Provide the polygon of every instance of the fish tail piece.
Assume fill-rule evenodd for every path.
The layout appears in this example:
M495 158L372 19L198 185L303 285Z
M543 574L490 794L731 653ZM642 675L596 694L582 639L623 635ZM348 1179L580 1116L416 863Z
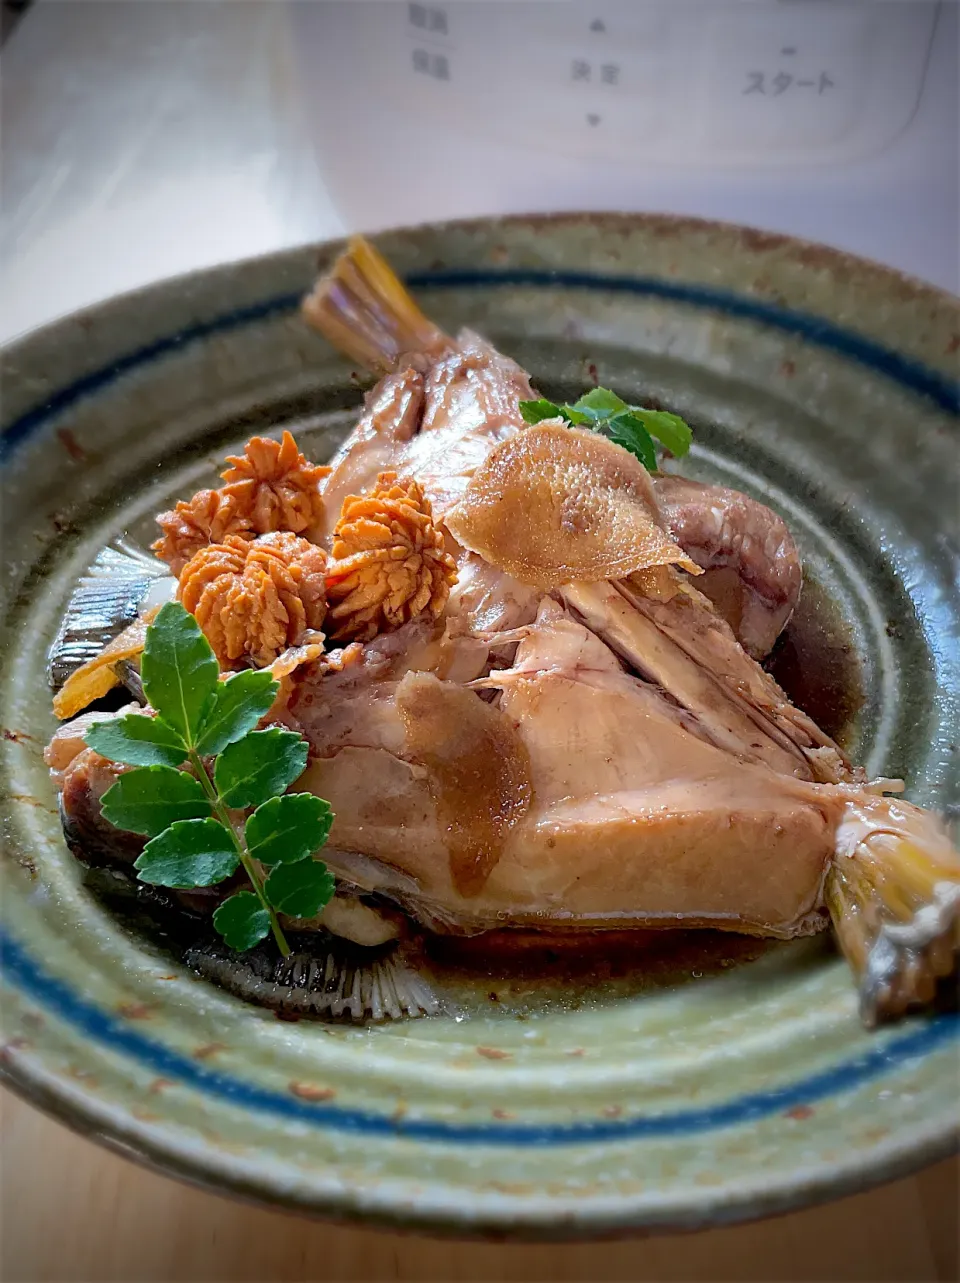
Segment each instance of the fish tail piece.
M355 235L327 273L319 279L313 290L303 301L302 313L306 321L342 353L379 374L392 370L401 356L408 353L436 354L452 347L448 338L423 315L405 287L379 252L363 237Z
M956 978L960 956L960 859L944 828L933 815L898 799L864 796L848 805L838 830L836 855L827 877L825 897L839 945L858 980L861 1018L868 1027L901 1016L909 1009L931 1005L945 980Z

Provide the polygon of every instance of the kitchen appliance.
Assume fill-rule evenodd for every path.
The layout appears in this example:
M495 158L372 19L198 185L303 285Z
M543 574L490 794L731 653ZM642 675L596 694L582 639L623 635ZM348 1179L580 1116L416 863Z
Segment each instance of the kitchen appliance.
M0 228L0 334L9 335L163 276L362 229L460 216L583 208L674 211L735 221L832 243L957 291L959 208L958 0L595 0L391 0L216 0L188 6L175 0L120 6L78 0L30 7L3 48L4 197Z
M958 209L957 5L911 0L526 0L422 0L384 3L348 2L291 4L290 13L306 107L321 174L345 226L371 229L426 219L539 209L608 208L667 210L733 220L822 240L880 259L956 289Z

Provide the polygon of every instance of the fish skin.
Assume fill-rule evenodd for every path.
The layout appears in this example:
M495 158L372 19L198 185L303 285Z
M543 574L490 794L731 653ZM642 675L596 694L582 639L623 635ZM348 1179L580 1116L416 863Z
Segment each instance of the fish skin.
M741 593L734 627L741 645L753 659L762 659L770 650L791 617L799 599L802 585L802 567L798 551L785 521L767 506L731 488L707 484L674 474L662 474L653 479L657 500L671 534L703 571L732 569L738 577Z
M363 415L332 461L332 471L321 484L324 501L324 535L329 544L344 501L348 496L365 493L375 485L379 473L394 467L405 443L409 442L418 430L423 409L424 376L415 366L410 365L383 377L367 395Z

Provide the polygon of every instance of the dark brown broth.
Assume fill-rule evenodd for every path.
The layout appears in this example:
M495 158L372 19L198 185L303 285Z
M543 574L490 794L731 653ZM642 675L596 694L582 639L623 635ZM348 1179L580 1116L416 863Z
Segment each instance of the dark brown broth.
M588 935L550 938L506 930L468 939L430 937L425 943L429 969L438 989L466 1009L488 1008L521 1019L547 1006L574 1009L591 1002L624 998L713 976L758 958L777 945L775 941L710 930L670 930L604 931Z
M805 577L802 594L796 610L764 666L781 686L794 704L805 712L844 749L848 746L856 717L863 703L862 671L848 626L821 586Z

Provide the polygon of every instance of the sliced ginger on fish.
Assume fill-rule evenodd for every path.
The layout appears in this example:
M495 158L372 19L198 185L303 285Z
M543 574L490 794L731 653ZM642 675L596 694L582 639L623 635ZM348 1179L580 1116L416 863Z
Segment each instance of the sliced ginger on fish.
M122 661L138 657L144 649L147 627L160 608L154 608L137 619L111 642L93 659L84 664L71 675L53 698L53 710L59 721L71 718L95 701L103 697L121 683L114 666Z
M396 689L396 705L405 729L407 751L413 759L427 767L429 784L447 840L452 881L460 895L477 896L500 857L508 835L528 811L532 801L529 757L512 721L497 708L484 702L473 692L425 673L407 673Z
M464 546L521 581L548 589L570 582L594 582L619 578L660 566L676 565L696 575L701 571L663 529L647 470L626 450L596 433L565 427L559 422L546 421L517 433L492 450L472 478L461 501L446 515L445 522L452 535Z

